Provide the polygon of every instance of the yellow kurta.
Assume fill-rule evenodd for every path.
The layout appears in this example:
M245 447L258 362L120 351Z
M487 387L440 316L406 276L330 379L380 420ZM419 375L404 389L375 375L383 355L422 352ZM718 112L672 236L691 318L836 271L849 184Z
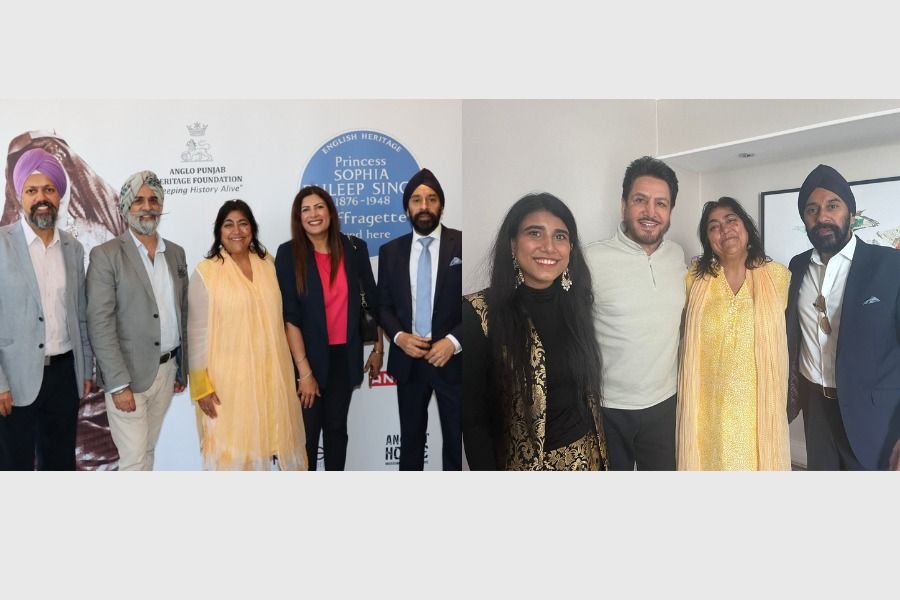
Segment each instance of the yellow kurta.
M223 251L224 262L217 259L206 259L199 264L190 288L189 347L193 344L190 378L191 396L195 401L215 391L222 404L216 407L218 417L212 420L196 408L204 466L213 469L267 469L273 456L277 456L280 468L288 470L306 470L307 462L302 414L294 383L292 362L284 331L281 296L271 256L261 260L251 252L253 281L247 279L229 255Z
M731 289L723 274L711 279L702 310L699 362L699 396L697 404L697 445L699 449L700 469L705 470L759 470L757 395L757 370L754 333L754 309L750 271L736 295ZM790 272L778 263L768 263L762 267L772 275L779 298L786 300ZM689 287L694 277L690 272L686 278Z

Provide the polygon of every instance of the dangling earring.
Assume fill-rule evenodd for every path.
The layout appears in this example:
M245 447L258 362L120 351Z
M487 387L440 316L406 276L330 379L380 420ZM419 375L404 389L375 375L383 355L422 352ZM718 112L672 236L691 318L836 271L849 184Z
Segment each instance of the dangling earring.
M561 277L561 285L564 291L568 292L573 284L573 280L571 279L568 267L564 272Z
M514 254L513 253L512 258L515 276L515 288L524 283L524 276L521 268Z

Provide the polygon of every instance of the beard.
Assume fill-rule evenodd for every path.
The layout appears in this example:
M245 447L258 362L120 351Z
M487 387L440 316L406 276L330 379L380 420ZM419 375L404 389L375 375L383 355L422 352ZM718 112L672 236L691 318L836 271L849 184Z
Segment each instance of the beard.
M655 245L659 243L669 228L670 223L664 227L659 227L656 232L648 232L641 229L638 221L633 222L626 219L624 222L624 231L627 237L640 244L649 245ZM650 220L662 226L661 222L655 219L642 219L645 220Z
M154 235L158 227L160 221L161 211L144 210L142 211L130 212L126 213L126 219L130 227L140 234L147 236ZM141 217L150 216L154 217L153 221L144 221Z
M840 251L846 244L849 240L850 224L850 219L849 215L846 224L842 227L832 224L821 224L807 230L807 235L809 240L815 249L822 253L833 255ZM832 232L832 236L824 235L828 232Z
M419 212L411 218L414 230L420 235L427 235L434 231L440 222L442 211L441 209L437 214L425 210Z
M58 215L58 208L47 201L41 201L32 205L28 220L32 225L38 229L45 230L52 229L55 225ZM37 214L37 210L42 207L47 207L50 212L43 214Z

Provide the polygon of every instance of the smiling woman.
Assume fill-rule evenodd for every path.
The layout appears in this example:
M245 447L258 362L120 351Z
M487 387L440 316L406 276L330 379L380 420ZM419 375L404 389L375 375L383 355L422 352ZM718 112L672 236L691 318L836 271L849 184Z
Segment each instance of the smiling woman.
M229 200L220 208L213 228L214 242L205 260L200 263L190 280L188 330L190 358L190 386L192 399L197 402L197 417L204 467L210 469L268 469L276 458L278 468L286 470L305 470L307 465L302 415L294 390L291 359L281 320L282 306L273 260L258 239L258 227L250 207L241 200Z
M567 272L571 250L570 233L564 222L548 211L541 210L526 215L519 227L519 233L512 242L513 262L518 264L525 286L536 289L545 289L551 285L556 278ZM565 282L571 282L567 274Z
M677 465L679 470L790 470L790 458L786 408L787 388L787 346L784 314L790 275L786 267L772 261L764 252L756 226L741 205L733 198L723 197L704 206L698 230L703 252L686 275L687 301L683 343L684 348L678 384L677 427Z
M568 207L556 197L545 193L526 196L515 203L506 215L494 245L490 287L463 299L463 367L464 371L463 434L468 464L472 470L595 470L607 468L606 449L599 406L600 358L591 315L593 299L590 273L585 264L575 221Z
M381 370L383 355L383 333L378 327L375 346L363 365L363 342L360 332L360 312L364 293L370 314L377 315L377 295L367 245L361 239L348 237L340 232L340 222L334 200L326 190L317 186L305 186L295 196L291 211L292 239L278 247L275 261L283 305L284 327L293 360L297 395L302 406L309 468L316 470L320 433L323 437L325 470L344 470L348 442L347 421L353 389L361 384L364 372L368 372L370 380Z

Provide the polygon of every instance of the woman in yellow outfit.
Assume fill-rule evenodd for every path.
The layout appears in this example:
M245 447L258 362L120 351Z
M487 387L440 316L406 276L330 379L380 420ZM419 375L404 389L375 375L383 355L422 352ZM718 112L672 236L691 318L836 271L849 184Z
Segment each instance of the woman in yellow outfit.
M677 422L677 466L679 470L790 470L790 454L786 406L788 375L788 360L785 327L785 312L790 274L787 268L766 256L755 224L740 204L733 198L723 197L704 206L698 232L704 252L693 264L686 277L687 299L681 368L679 372Z
M219 210L214 227L215 240L210 251L192 275L189 286L188 344L190 355L190 387L192 399L197 402L197 415L204 469L268 470L275 463L281 470L307 470L305 436L300 403L293 382L293 368L283 326L281 297L272 258L258 240L258 227L249 206L241 200L228 200Z

